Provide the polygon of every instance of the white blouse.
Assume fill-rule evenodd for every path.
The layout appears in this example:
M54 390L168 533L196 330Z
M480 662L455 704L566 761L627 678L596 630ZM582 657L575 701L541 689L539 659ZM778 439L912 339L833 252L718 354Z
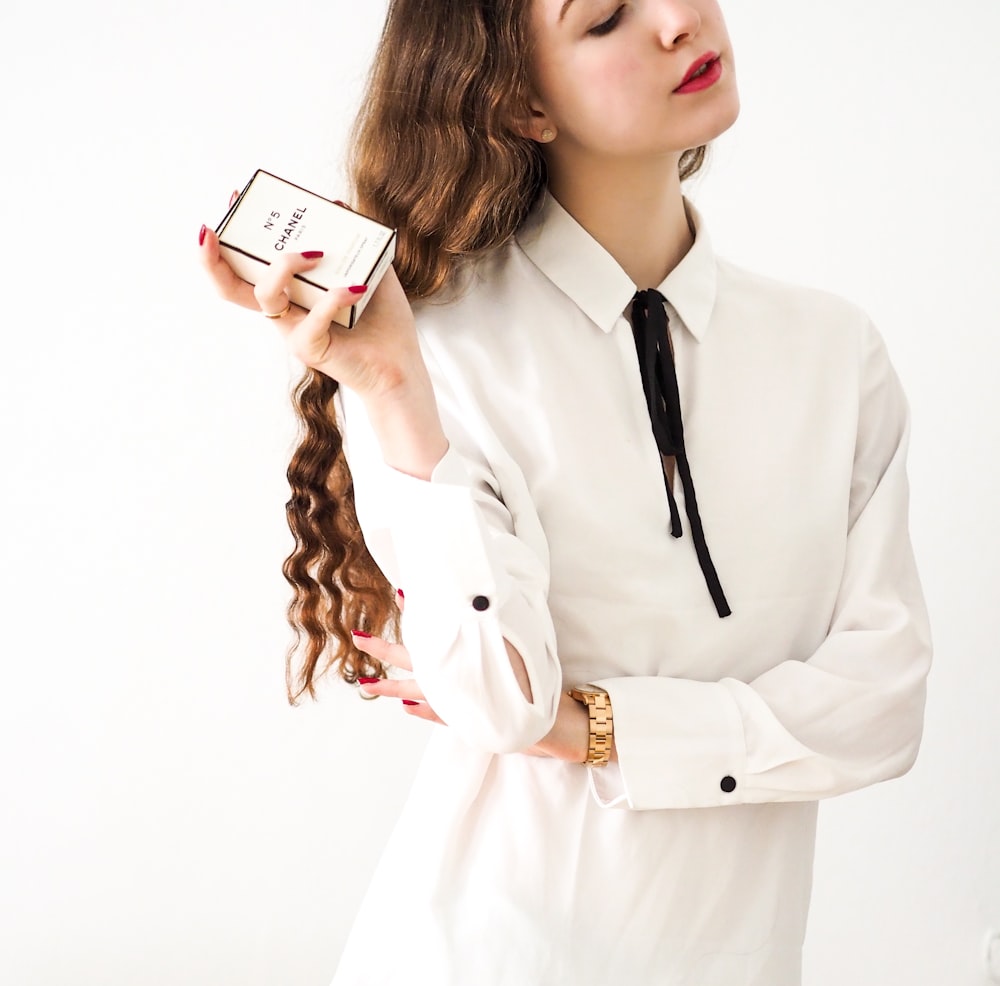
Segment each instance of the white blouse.
M674 483L685 534L671 537L661 457L652 436L627 309L637 288L610 255L548 194L516 237L467 270L452 295L416 306L417 326L451 447L427 483L386 467L358 396L342 390L338 405L364 538L387 578L407 593L402 635L429 703L450 726L436 727L409 798L368 892L334 980L335 986L508 986L795 986L810 892L817 801L904 773L919 745L930 651L929 630L907 530L907 404L880 337L863 312L836 296L759 277L716 257L699 214L687 203L696 243L658 288L666 298L690 463L707 541L733 615L719 618L696 559L679 481ZM549 730L563 687L596 682L612 696L618 764L597 768L519 754ZM533 699L525 700L512 673L503 638L523 655Z

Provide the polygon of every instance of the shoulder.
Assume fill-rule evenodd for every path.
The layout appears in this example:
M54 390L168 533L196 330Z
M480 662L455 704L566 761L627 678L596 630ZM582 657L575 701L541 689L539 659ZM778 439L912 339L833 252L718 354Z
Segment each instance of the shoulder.
M867 311L856 302L836 292L767 276L726 260L719 259L716 303L712 321L731 342L737 335L763 353L770 353L787 365L798 363L824 369L829 373L866 374L873 363L885 365L888 359L883 340Z
M851 300L837 293L815 287L773 278L721 258L717 260L718 272L717 306L726 314L734 314L739 308L790 332L823 332L863 334L870 325L870 318L863 308ZM762 324L756 318L753 324Z
M422 299L414 303L413 309L419 332L432 333L445 331L461 325L465 330L472 329L483 320L509 304L515 298L534 288L533 282L537 273L512 238L482 255L461 262L448 285L430 298Z
M447 287L430 298L420 300L413 305L414 316L422 347L446 372L474 373L498 368L512 361L525 358L524 347L529 346L533 327L537 326L539 305L543 296L555 289L530 262L513 239L482 255L464 262Z
M854 301L834 292L768 277L720 259L716 316L736 332L749 335L751 347L770 354L770 358L785 369L792 367L817 388L825 381L836 383L845 402L879 403L887 422L905 417L907 402L883 337L866 310Z

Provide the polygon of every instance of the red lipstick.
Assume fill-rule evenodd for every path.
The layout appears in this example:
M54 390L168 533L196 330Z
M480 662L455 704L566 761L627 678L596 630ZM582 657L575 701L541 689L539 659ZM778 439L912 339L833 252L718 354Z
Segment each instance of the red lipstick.
M689 68L681 83L673 92L678 93L685 93L696 92L708 88L716 83L721 76L722 68L719 54L714 52L707 52L696 60Z

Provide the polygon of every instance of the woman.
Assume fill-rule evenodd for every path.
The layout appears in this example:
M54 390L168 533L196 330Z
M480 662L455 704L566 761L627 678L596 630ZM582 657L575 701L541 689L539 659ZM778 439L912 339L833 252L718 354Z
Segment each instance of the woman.
M475 984L768 984L797 984L809 894L817 800L906 772L919 744L929 650L927 623L906 529L907 406L880 339L864 314L842 299L755 276L719 259L680 185L739 113L731 47L716 0L396 0L391 6L354 142L355 208L400 229L398 260L352 333L329 323L361 288L338 291L310 314L288 304L287 284L317 261L291 256L253 290L221 261L213 234L202 229L202 258L224 297L273 317L308 370L295 398L306 431L291 466L289 517L299 545L285 567L296 594L289 614L306 648L292 696L308 690L328 662L370 694L405 699L409 713L440 722L341 962L335 984ZM406 591L400 644L389 643L395 616L392 585ZM413 677L384 676L393 664Z

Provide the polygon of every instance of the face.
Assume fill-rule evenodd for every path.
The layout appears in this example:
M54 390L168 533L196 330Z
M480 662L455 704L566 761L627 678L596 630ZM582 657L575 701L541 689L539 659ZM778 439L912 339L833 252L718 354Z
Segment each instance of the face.
M677 154L715 139L735 121L739 108L730 42L717 0L532 0L531 23L534 45L530 70L535 94L530 136L537 138L546 127L557 135L549 153L564 155L576 152L616 156ZM691 69L710 55L719 56L700 77L682 86Z

